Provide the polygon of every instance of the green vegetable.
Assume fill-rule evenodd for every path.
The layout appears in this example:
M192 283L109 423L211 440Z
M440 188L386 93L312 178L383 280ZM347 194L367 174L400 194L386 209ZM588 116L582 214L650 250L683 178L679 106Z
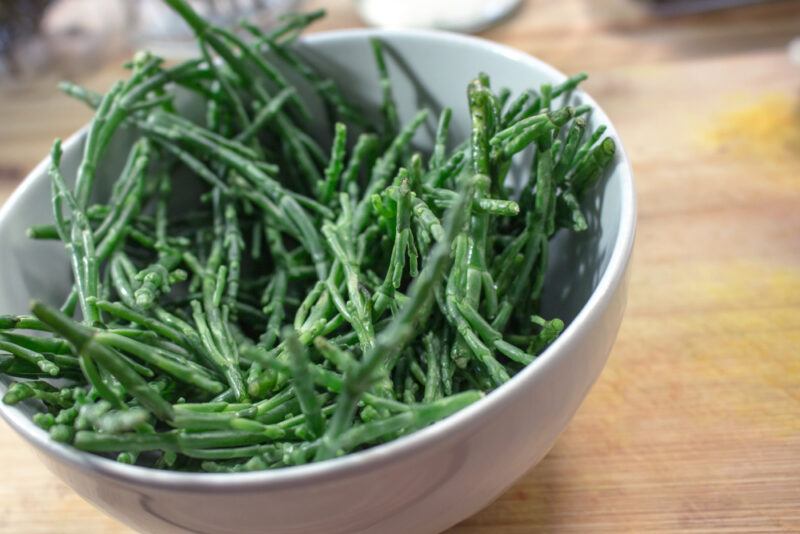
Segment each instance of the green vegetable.
M200 18L186 0L165 0L197 33L201 56L165 69L160 58L140 52L130 64L131 76L102 95L65 82L61 89L95 109L73 189L61 173L61 144L56 140L51 156L53 222L30 227L30 238L60 240L67 250L74 281L60 310L36 301L31 316L0 315L0 372L15 379L2 398L6 404L31 403L40 409L33 421L59 442L125 462L167 469L239 472L321 461L397 438L451 415L509 379L557 338L565 326L561 320L537 315L551 237L562 227L580 232L590 226L579 200L612 163L617 147L600 126L587 136L589 106L565 107L560 96L573 90L585 75L513 97L508 89L492 90L490 77L480 72L465 90L472 131L466 139L455 139L451 127L453 109L442 109L430 147L412 142L431 114L423 108L402 125L392 86L392 59L378 39L371 40L381 109L363 111L335 82L307 63L293 45L298 34L323 13L290 15L268 33L243 22L252 42ZM120 127L138 135L106 199L94 188L108 147ZM505 183L513 157L524 150L534 154L531 177L517 195ZM204 104L205 114L198 122L182 114L175 90L188 90ZM309 85L322 101L326 116L310 117L305 95ZM321 147L309 124L329 124L327 144ZM304 91L290 83L286 67L305 81Z

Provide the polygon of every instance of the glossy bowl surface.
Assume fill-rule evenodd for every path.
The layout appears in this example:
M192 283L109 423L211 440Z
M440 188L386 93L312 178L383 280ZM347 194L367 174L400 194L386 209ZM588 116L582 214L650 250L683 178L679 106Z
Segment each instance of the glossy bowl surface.
M484 399L440 423L393 442L328 462L265 472L234 474L184 474L125 465L56 444L30 421L31 407L13 408L0 404L0 415L35 448L49 468L86 499L132 527L149 532L253 533L258 532L321 534L365 532L382 533L439 532L485 507L547 453L601 372L618 331L625 307L628 265L635 233L635 197L630 165L612 123L588 95L576 91L570 101L595 105L591 124L606 124L619 149L612 170L590 193L584 203L591 229L579 235L563 233L555 238L543 302L545 315L562 317L569 323L562 336L526 369ZM469 131L465 86L480 70L490 74L494 87L508 87L515 93L544 82L559 83L565 75L540 61L521 52L480 39L439 32L399 30L347 30L314 35L301 41L302 53L341 84L351 96L377 107L380 92L368 40L376 36L386 42L401 118L406 121L419 106L429 106L436 114L445 104L453 108L453 137L463 138ZM61 244L29 241L24 232L29 225L52 220L47 160L38 165L0 211L0 310L4 313L25 313L31 297L59 302L70 282L69 270ZM120 168L131 140L125 134L116 136L98 176L111 175ZM74 177L86 133L81 129L64 144L63 170L68 178ZM434 123L414 141L427 142ZM101 196L108 184L98 183ZM0 394L6 389L7 381L0 383Z

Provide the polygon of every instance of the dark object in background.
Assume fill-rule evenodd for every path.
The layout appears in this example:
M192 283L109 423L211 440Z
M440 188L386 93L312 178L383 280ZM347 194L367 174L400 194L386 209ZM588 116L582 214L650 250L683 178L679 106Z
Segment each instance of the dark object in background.
M14 73L19 69L15 61L13 51L17 42L38 32L41 21L48 6L53 0L3 0L0 4L0 57L8 70Z
M17 83L45 73L62 77L74 77L79 73L93 70L138 48L153 50L159 55L174 59L195 52L196 46L185 24L171 12L163 0L0 0L0 80L7 78ZM279 16L295 8L300 0L187 0L200 13L224 27L235 27L242 18L247 18L263 28L272 26Z
M666 16L691 14L730 8L753 4L765 3L773 0L644 0L643 3L648 4L655 14Z

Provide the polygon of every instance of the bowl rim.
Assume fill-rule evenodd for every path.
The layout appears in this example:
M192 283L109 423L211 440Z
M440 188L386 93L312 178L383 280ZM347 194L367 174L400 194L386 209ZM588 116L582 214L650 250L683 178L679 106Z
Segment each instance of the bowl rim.
M579 91L583 100L594 108L593 112L607 127L607 133L617 141L618 170L621 174L622 195L620 201L619 227L607 266L590 297L561 335L530 364L507 382L478 401L437 423L392 441L327 461L277 469L243 473L185 473L124 464L55 442L17 408L0 403L0 414L13 429L40 451L82 471L130 485L197 493L210 493L221 489L241 491L257 488L261 490L291 488L344 476L355 476L376 469L382 464L398 461L443 441L451 434L475 424L522 388L563 353L561 349L577 337L583 326L593 320L609 302L623 279L632 250L636 223L636 199L631 166L616 129L606 114L589 94ZM478 37L437 30L356 28L324 31L301 37L301 45L319 45L338 41L376 37L395 37L403 39L462 44L468 47L479 47L541 71L555 80L565 80L566 75L547 63L522 51ZM49 160L48 156L34 168L0 208L0 225L8 215L12 206L32 187L36 177L45 174ZM64 145L63 151L70 150L84 138L88 125L71 135Z

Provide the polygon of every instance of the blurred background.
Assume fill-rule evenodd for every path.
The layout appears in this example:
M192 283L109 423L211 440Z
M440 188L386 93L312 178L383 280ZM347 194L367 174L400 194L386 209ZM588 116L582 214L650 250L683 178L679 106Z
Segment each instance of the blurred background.
M197 9L220 24L233 25L244 16L267 27L285 10L326 8L329 14L309 31L368 26L432 27L473 33L527 52L567 73L586 71L591 75L584 87L602 106L619 131L634 168L639 206L639 223L626 316L606 370L549 456L493 505L453 530L461 534L508 532L800 532L800 214L800 0L674 0L191 0ZM55 136L66 137L91 119L91 112L57 91L56 82L65 77L101 92L127 74L121 64L136 49L147 48L174 60L194 52L188 31L156 0L0 0L0 204L47 153ZM10 429L0 424L0 532L108 533L129 532L78 498L44 469Z
M191 35L186 26L159 0L4 0L0 5L0 77L26 80L41 72L68 75L95 68L112 58L129 53L132 49L147 48L171 57L193 53ZM516 0L382 0L319 1L296 0L191 0L192 7L215 23L233 27L244 18L266 27L287 11L325 6L343 18L334 25L359 26L430 28L475 33L531 15L542 24L552 24L551 28L578 29L594 19L598 23L621 29L635 23L659 24L670 18L672 24L679 23L682 16L718 12L752 4L764 4L765 0L621 0L591 2L566 2L571 5L554 10L544 2ZM562 20L548 22L546 18L552 12L563 14ZM746 44L747 35L742 35L742 45Z

